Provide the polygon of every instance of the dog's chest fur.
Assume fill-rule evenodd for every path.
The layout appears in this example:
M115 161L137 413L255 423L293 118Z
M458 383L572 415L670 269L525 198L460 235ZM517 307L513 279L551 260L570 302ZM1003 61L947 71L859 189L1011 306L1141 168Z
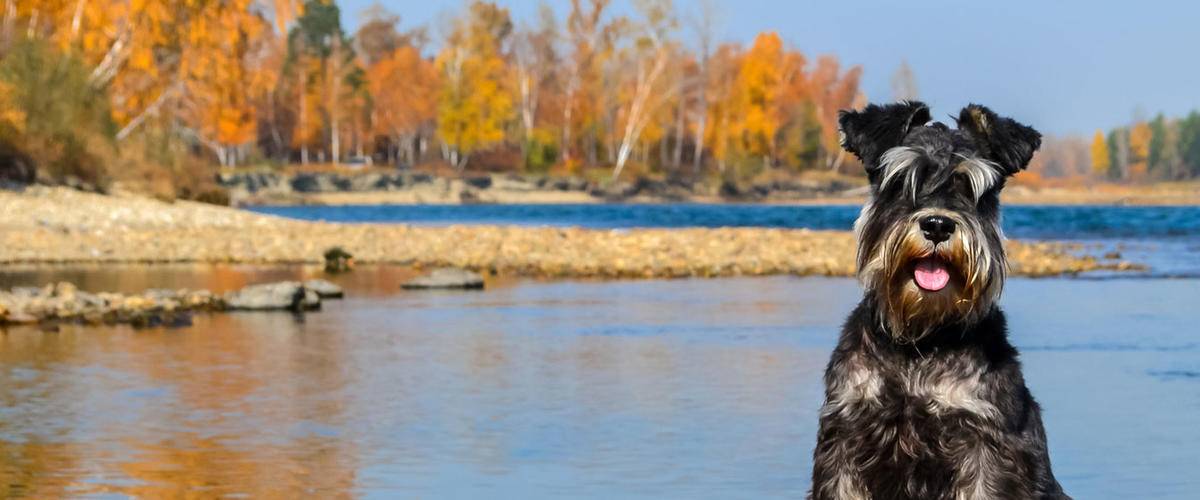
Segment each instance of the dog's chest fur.
M1057 487L1041 479L1050 470L1039 443L1043 438L1036 407L1021 378L1015 352L1003 337L1003 316L998 312L971 332L946 333L947 338L931 342L926 348L888 344L865 318L851 316L826 372L827 398L821 413L821 428L815 457L814 498L1038 498Z

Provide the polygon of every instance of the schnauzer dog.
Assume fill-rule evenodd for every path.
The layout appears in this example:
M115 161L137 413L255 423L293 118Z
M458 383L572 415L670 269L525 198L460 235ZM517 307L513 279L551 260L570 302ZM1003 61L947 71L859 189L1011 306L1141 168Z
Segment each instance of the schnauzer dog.
M812 498L817 499L1052 499L1067 498L1052 473L1039 407L1025 385L1015 348L1007 341L1005 318L997 303L1006 275L1006 261L1000 224L999 193L1008 177L1025 168L1041 141L1038 131L975 104L961 110L956 130L932 121L928 108L920 102L903 102L839 114L843 148L859 157L867 170L872 196L856 222L858 275L867 292L846 322L825 374L826 394L814 456Z

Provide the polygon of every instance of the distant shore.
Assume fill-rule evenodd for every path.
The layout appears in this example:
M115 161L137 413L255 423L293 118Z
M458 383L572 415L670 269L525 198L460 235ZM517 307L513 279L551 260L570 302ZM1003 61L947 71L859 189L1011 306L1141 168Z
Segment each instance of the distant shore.
M401 225L313 223L267 216L236 209L183 201L171 203L131 195L107 196L59 188L32 187L22 192L0 191L0 263L230 263L275 264L321 263L324 250L337 245L353 254L356 262L421 267L455 266L503 275L551 277L650 278L788 274L853 276L854 240L850 232L755 228L602 230L497 226L418 227ZM1107 269L1132 269L1138 266L1120 261L1076 256L1078 248L1063 243L1009 242L1009 252L1013 273L1026 276L1047 276Z
M525 204L673 203L863 204L867 195L864 179L828 174L802 175L794 179L733 185L690 184L640 178L630 181L598 182L579 177L524 176L512 174L467 174L459 176L439 176L426 173L393 171L379 169L357 170L344 169L340 171L279 172L269 171L250 171L221 174L219 183L226 188L237 205L296 205ZM1163 183L1147 185L1100 184L1068 187L1051 185L1034 188L1014 181L1002 194L1004 203L1034 205L1200 205L1200 182Z

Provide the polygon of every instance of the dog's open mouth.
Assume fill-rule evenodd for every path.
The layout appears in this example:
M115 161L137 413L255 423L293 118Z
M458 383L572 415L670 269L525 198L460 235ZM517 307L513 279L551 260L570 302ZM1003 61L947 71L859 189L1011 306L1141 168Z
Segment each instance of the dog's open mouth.
M950 280L950 271L946 261L937 257L925 257L916 261L913 273L914 277L914 281L921 289L932 292L940 291L946 287Z

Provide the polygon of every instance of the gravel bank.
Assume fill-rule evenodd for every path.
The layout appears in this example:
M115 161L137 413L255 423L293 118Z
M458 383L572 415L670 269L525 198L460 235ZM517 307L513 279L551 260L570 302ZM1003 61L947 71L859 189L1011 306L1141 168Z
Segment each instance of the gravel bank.
M757 228L604 230L485 226L417 227L402 225L341 224L301 222L190 202L169 203L133 196L103 196L60 188L34 187L22 193L0 192L0 263L169 262L320 263L327 248L339 245L354 254L356 262L427 266L454 266L503 274L551 277L614 277L631 278L787 274L852 276L854 243L850 232L771 229ZM1010 242L1010 258L1015 275L1040 276L1133 266L1126 264L1072 256L1067 245L1055 243Z

